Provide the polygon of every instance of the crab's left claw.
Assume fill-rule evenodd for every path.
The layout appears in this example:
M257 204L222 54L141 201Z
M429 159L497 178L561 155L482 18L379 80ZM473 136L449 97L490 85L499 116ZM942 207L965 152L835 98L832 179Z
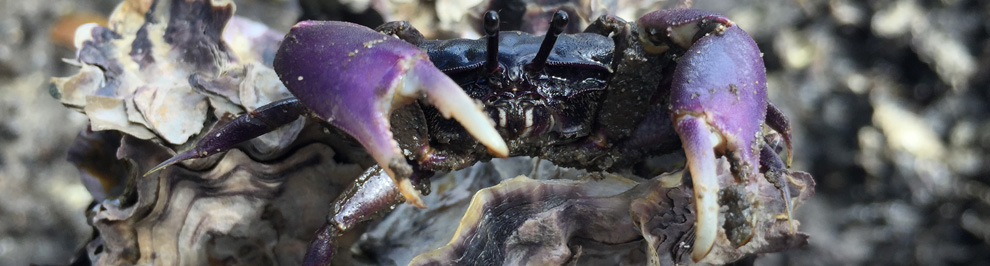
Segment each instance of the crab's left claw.
M767 102L765 68L758 47L750 36L722 15L698 10L676 9L658 11L646 15L637 21L642 30L640 36L646 50L655 53L671 51L680 55L673 75L670 94L671 116L686 154L693 185L697 215L692 260L698 261L705 257L714 243L717 234L719 208L718 199L720 190L715 170L715 160L717 155L727 156L732 165L732 172L740 184L753 184L758 174L761 133L761 127L766 116ZM749 240L747 235L741 237L741 244Z
M505 157L508 153L507 146L494 128L492 119L460 87L431 63L426 53L415 46L399 39L356 24L344 22L316 21L303 21L294 26L283 41L275 57L274 68L287 88L319 116L357 139L393 180L407 201L420 207L425 207L408 178L412 172L390 130L389 115L391 111L422 97L438 108L445 117L453 117L496 156Z

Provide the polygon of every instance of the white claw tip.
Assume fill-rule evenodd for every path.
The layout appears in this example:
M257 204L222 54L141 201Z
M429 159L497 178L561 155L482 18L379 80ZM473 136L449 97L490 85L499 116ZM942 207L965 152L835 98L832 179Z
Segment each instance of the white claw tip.
M508 157L509 152L507 147L505 143L499 139L499 141L490 146L488 146L488 151L494 155L501 158L505 158Z
M407 76L403 88L410 91L399 93L403 95L414 95L411 91L423 90L430 104L436 107L445 118L453 118L461 124L466 130L482 144L487 147L490 152L499 157L507 157L509 153L507 145L495 129L493 120L483 110L476 101L468 96L459 85L437 69L428 61L416 61L412 71Z
M692 262L697 263L707 256L707 254L711 251L712 247L712 246L707 247L709 248L704 248L700 246L694 246L694 248L692 252Z
M398 187L401 194L403 195L407 202L416 206L419 208L424 209L427 207L421 198L419 192L414 188L409 179L404 179L399 182Z

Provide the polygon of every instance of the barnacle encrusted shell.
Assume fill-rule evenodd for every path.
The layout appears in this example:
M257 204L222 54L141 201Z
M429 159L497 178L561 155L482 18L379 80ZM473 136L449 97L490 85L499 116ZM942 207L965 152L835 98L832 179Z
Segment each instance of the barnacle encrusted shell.
M66 106L84 113L90 120L90 128L80 133L69 152L69 160L78 167L84 184L96 200L87 213L88 220L97 232L79 259L102 265L131 265L135 264L200 265L217 262L254 265L299 265L314 231L322 225L334 199L364 168L354 163L362 160L354 157L344 164L335 159L353 157L347 151L339 153L320 125L302 119L224 154L190 162L147 176L142 175L152 167L195 142L199 135L235 115L290 96L269 65L283 35L259 23L233 16L234 5L228 1L168 1L130 0L122 2L110 17L108 28L89 24L76 30L77 58L65 61L81 68L75 76L52 79L52 94Z
M251 110L268 102L291 96L268 66L283 34L269 30L261 24L233 16L234 4L227 1L175 1L129 0L122 3L110 17L109 29L90 23L77 29L75 41L78 50L76 59L66 60L82 68L75 76L52 79L54 95L68 107L81 111L88 116L94 130L117 130L142 139L160 138L173 145L186 144L191 137L200 133L207 124L208 111L212 109L217 116Z

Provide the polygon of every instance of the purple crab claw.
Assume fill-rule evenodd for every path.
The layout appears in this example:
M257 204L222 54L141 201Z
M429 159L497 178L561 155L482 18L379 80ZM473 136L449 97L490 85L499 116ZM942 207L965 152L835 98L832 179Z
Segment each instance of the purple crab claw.
M715 161L717 155L727 156L732 164L732 171L738 182L745 184L755 184L754 179L758 177L760 148L762 136L761 126L766 118L767 102L765 68L758 47L748 34L726 18L718 14L699 10L675 9L650 13L637 20L642 30L641 38L646 49L652 53L661 53L670 50L676 53L682 52L673 75L670 94L671 118L681 139L693 185L697 216L692 258L696 262L704 258L712 248L717 236L719 208L718 200L720 188L716 176Z
M412 171L390 130L389 114L395 109L423 97L430 104L436 106L446 119L452 117L493 154L500 157L508 156L508 148L493 126L494 122L482 110L480 104L471 99L459 86L431 63L426 53L415 46L399 39L356 24L330 21L303 21L294 26L283 41L274 61L274 68L287 88L317 115L357 139L393 180L407 201L422 208L426 207L408 178Z

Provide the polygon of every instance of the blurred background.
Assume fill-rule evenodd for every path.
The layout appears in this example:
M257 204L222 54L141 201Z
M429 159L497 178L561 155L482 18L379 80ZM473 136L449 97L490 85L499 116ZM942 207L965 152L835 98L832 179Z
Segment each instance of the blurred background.
M743 0L739 1L695 0L692 7L724 13L752 35L764 52L772 101L791 119L795 139L794 169L810 172L818 182L816 195L795 214L802 223L800 230L811 234L810 244L802 249L759 257L756 265L990 265L990 79L990 1L969 0ZM75 168L64 159L69 144L86 123L85 117L64 107L50 95L49 77L72 75L78 69L61 61L75 56L72 42L76 25L89 22L104 22L118 0L63 0L29 1L0 0L0 265L65 264L92 233L84 218L84 210L92 199L80 182ZM394 16L372 14L388 0L303 1L305 9L295 0L237 0L237 14L259 21L284 32L300 17L359 20L369 23ZM418 3L430 17L450 17L449 7L483 1L391 0ZM574 2L615 2L621 6L646 6L643 1L545 1L533 0L524 2ZM414 20L414 27L429 28Z

